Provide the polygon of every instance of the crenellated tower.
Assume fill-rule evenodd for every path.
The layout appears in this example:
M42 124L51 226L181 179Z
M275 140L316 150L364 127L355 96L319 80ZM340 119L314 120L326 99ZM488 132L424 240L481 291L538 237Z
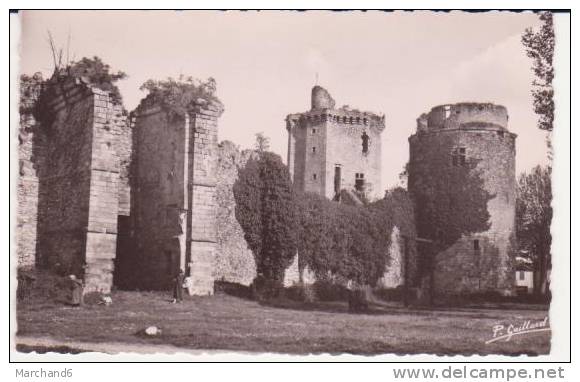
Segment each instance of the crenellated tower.
M290 114L286 118L286 126L288 133L288 165L295 187L302 191L318 193L332 200L339 195L341 190L354 191L364 194L372 200L383 195L381 183L381 135L385 127L385 117L369 112L361 111L347 107L335 108L335 102L327 90L319 86L313 86L311 97L311 110L301 113Z
M486 231L465 235L454 244L437 255L434 267L435 287L437 291L449 293L497 291L506 294L511 293L513 273L511 265L511 253L514 249L516 190L515 163L515 135L508 130L508 112L504 106L487 103L459 103L437 106L418 118L416 133L409 138L410 152L408 190L416 197L425 191L423 174L450 174L454 172L438 172L440 165L457 172L465 167L482 179L485 189L492 197L487 203L490 227ZM428 233L418 231L419 236L427 237ZM441 231L450 228L441 226ZM440 187L446 183L439 182Z

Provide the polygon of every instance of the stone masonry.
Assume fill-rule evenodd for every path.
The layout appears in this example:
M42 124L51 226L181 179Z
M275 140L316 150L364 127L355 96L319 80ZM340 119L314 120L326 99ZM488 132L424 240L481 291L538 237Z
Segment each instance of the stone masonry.
M192 279L194 293L200 295L213 294L213 267L216 248L216 202L215 198L217 153L217 119L223 108L218 102L210 103L200 99L183 115L171 112L149 96L141 102L134 114L133 129L133 142L134 152L132 176L132 219L135 246L130 263L138 287L150 289L168 289L172 284L173 278L181 267Z
M364 112L346 107L335 109L335 102L327 91L318 85L312 88L311 110L303 113L289 114L286 119L286 128L288 132L288 162L289 170L295 186L299 190L317 193L331 199L335 199L343 189L363 192L372 200L383 196L381 185L381 134L385 127L385 117L369 112Z
M460 103L435 107L427 114L422 115L417 122L417 132L409 138L410 150L409 175L409 191L413 194L414 170L420 168L429 170L434 163L446 163L450 165L454 155L459 155L462 161L474 161L478 164L473 171L478 171L484 181L484 187L493 197L487 204L491 226L487 231L465 236L449 248L436 256L434 275L435 291L446 293L466 293L494 291L506 294L511 293L513 282L511 254L514 248L516 187L515 170L515 135L507 130L508 114L505 107L488 103ZM451 141L450 152L443 152L439 149L446 144Z
M218 119L223 111L222 103L200 99L190 102L184 114L172 110L151 95L145 98L129 119L122 105L114 101L110 94L81 79L55 74L48 82L37 76L22 81L20 109L17 250L19 267L36 267L49 269L63 275L74 274L84 279L86 292L109 292L114 285L124 289L169 289L180 267L193 280L193 294L212 295L215 279L249 285L255 275L255 265L236 218L232 186L238 171L252 154L248 151L241 152L231 141L217 145ZM488 231L464 237L437 257L435 268L435 286L438 291L452 292L497 291L509 293L513 285L510 255L514 245L515 217L515 136L507 130L508 111L501 105L462 103L436 107L418 119L417 133L410 137L409 180L413 178L413 168L449 160L453 154L434 149L451 140L454 152L476 159L488 192L494 196L488 203L491 225ZM288 145L288 166L296 188L335 199L345 192L362 192L371 200L381 197L381 134L385 127L385 117L344 107L336 109L334 100L325 89L316 85L312 90L311 111L287 115ZM401 238L396 226L389 249L391 264L379 284L391 289L402 284ZM298 264L297 259L287 272L286 285L299 281Z
M21 124L19 132L20 175L18 186L18 267L46 268L64 276L74 274L84 280L86 293L94 291L108 293L114 285L124 289L168 289L178 268L183 268L192 277L194 294L204 295L213 293L216 240L216 205L217 119L224 109L218 101L208 102L200 98L189 105L188 112L182 116L170 112L147 97L129 119L122 105L114 101L111 95L83 79L57 73L49 81L42 81L42 77L23 77L21 88Z
M33 268L36 260L38 189L38 180L37 171L34 161L34 153L41 151L38 145L34 147L35 137L35 127L37 123L32 112L41 90L43 79L39 72L30 77L24 76L20 84L20 124L18 135L19 146L18 147L19 161L17 195L18 202L17 223L17 256L19 268Z
M233 143L229 141L223 141L218 146L217 186L216 191L217 213L217 254L215 258L214 279L249 286L256 276L256 266L254 256L244 237L244 232L235 215L235 208L236 204L233 192L233 185L238 178L238 172L256 152L252 150L241 150Z
M47 96L43 102L43 117L35 127L35 162L38 178L38 213L36 253L36 265L57 271L62 274L75 274L85 280L85 292L98 291L107 293L111 290L117 235L117 217L119 213L128 213L127 204L128 189L126 180L121 179L122 167L128 165L129 144L127 127L122 106L114 103L108 93L81 81L56 75L44 85Z

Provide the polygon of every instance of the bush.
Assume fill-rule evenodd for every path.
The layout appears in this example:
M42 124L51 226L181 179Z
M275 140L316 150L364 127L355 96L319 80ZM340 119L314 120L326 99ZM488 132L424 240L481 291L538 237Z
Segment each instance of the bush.
M349 311L355 313L364 313L369 311L369 300L367 291L363 289L356 289L351 291L350 291L348 300L349 306Z
M265 301L275 299L277 299L284 296L284 288L282 284L277 280L269 279L262 276L257 276L254 280L250 287L252 294L252 299L259 301Z
M345 283L350 280L360 285L368 285L373 286L384 273L389 264L388 249L391 243L391 234L395 226L399 227L401 234L410 237L415 237L414 214L411 201L403 189L395 189L386 194L385 198L367 205L350 205L333 202L317 194L303 193L298 200L300 227L298 246L301 268L308 266L315 274L318 280L330 280L334 283ZM414 258L415 248L412 244L408 254L410 258ZM415 264L409 264L413 270Z
M285 270L291 264L296 252L296 208L294 194L288 170L278 155L268 152L260 152L257 159L251 158L239 172L239 176L233 186L233 191L236 202L235 215L244 232L244 237L255 258L258 277L253 281L257 292L269 294L274 282L280 285L273 289L281 289ZM261 291L262 286L268 290Z
M386 301L394 301L398 302L400 301L404 301L404 297L405 291L403 287L398 287L396 288L383 288L375 290L374 294L379 298ZM408 292L411 294L411 291Z
M349 292L347 288L343 285L329 281L317 281L313 286L313 288L317 298L322 301L348 301L349 297Z
M317 300L317 296L313 285L303 284L296 284L284 289L284 297L288 299L293 301L309 303L313 302Z

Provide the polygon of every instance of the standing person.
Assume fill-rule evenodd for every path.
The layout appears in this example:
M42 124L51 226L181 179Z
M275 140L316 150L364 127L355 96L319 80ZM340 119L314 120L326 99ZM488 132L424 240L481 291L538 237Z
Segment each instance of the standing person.
M70 304L73 306L78 306L82 305L83 301L83 284L81 280L77 279L75 275L74 274L69 276L70 281L71 293L71 299Z
M178 274L174 279L174 286L173 299L172 303L177 303L175 302L181 303L183 299L183 284L185 276L184 272L181 268Z

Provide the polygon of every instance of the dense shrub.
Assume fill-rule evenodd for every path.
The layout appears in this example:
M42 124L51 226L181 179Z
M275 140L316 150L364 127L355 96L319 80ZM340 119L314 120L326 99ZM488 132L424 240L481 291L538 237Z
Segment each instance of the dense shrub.
M316 296L318 300L325 301L344 301L348 300L349 292L345 285L341 285L327 280L326 281L318 281L314 283L313 288Z
M260 152L257 158L251 158L239 172L239 176L233 187L233 191L236 202L235 215L243 230L245 239L255 258L258 275L254 283L255 288L277 289L274 285L282 286L285 269L290 265L296 253L296 211L295 198L288 170L278 155L270 152ZM275 291L265 291L267 295Z
M377 284L389 264L389 250L393 229L397 225L402 235L415 238L413 206L405 190L397 189L388 192L383 199L369 204L357 204L337 203L317 194L294 192L287 169L277 155L264 151L258 151L258 156L249 160L239 172L239 177L232 188L236 202L236 217L244 232L244 237L256 260L257 276L252 287L257 298L277 297L281 294L284 272L298 251L299 268L302 273L306 267L313 272L318 282L317 286L303 295L306 291L291 292L298 299L311 298L336 299L327 295L332 293L342 300L350 299L346 286L353 290L364 289ZM414 245L409 249L409 256L414 257Z
M415 237L412 205L405 191L401 189L396 189L386 194L385 198L367 205L350 205L333 202L321 196L310 193L301 194L298 202L300 213L298 249L302 268L308 266L315 274L318 280L344 284L349 281L359 285L375 285L379 278L383 275L388 264L388 252L393 228L396 224L404 235Z

